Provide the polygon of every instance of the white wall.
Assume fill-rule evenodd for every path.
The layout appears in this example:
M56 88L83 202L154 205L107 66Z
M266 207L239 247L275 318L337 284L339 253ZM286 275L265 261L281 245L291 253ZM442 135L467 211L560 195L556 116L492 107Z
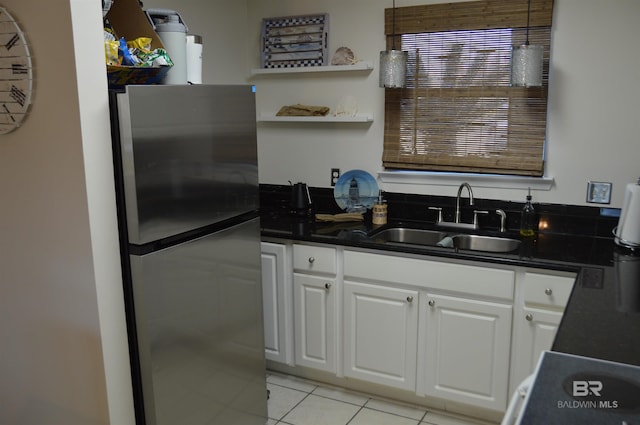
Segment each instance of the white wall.
M106 86L102 51L86 47L102 43L100 3L90 0L63 0L44 2L37 0L4 0L3 5L23 24L35 64L35 94L30 113L21 129L0 137L0 344L0 424L125 424L133 422L133 418L114 203ZM81 54L75 65L74 36Z
M246 47L248 34L247 27L247 5L245 1L211 0L144 0L144 9L157 8L164 8L178 11L187 25L189 33L203 36L203 83L210 84L245 84L249 66L247 60Z
M612 206L621 207L625 183L635 182L640 175L640 166L637 160L640 156L640 71L640 51L637 46L640 35L637 19L640 15L640 2L636 0L616 0L608 3L595 0L556 0L552 46L552 70L549 95L548 140L548 171L556 178L557 188L545 198L552 202L585 203L587 180L613 182Z
M551 58L546 174L555 178L555 183L550 191L536 191L534 201L580 205L585 205L587 180L613 182L612 207L621 207L625 185L640 176L638 135L640 131L640 51L637 47L640 31L636 21L640 13L640 3L636 0L617 0L610 2L595 0L555 0ZM369 75L314 75L274 77L259 76L251 80L258 85L258 110L273 111L283 105L298 102L333 107L344 94L354 95L359 101L361 110L375 113L375 122L369 126L355 125L260 125L259 130L260 177L261 183L286 184L287 180L304 181L314 186L329 186L329 169L336 166L344 171L359 168L375 175L381 168L384 92L377 85L377 64L379 52L385 48L383 32L383 9L392 6L388 0L326 0L320 3L312 0L248 0L250 37L249 52L253 52L252 67L259 67L259 35L261 18L268 17L328 12L330 16L329 49L331 53L342 44L351 47L359 58L374 62L375 68ZM454 196L455 188L450 186L379 184L384 190ZM478 197L523 201L524 190L480 188L474 190ZM397 0L396 7L442 2L438 0Z
M384 91L378 88L377 63L373 72L350 74L339 73L327 74L288 74L276 77L268 76L257 76L251 81L257 85L257 102L258 112L276 112L281 106L296 103L327 106L334 108L343 96L350 95L358 100L360 111L374 114L375 121L369 125L355 124L260 124L258 129L260 178L261 183L286 184L288 180L306 182L314 186L328 187L330 182L330 168L335 167L345 171L352 169L362 169L374 174L381 166L384 101ZM253 53L252 67L260 67L260 34L262 18L317 13L330 13L329 50L331 56L338 47L345 46L351 48L359 59L376 62L380 51L385 45L383 30L383 8L390 6L379 0L326 0L321 3L308 0L248 0L250 29L253 33L250 39L249 51Z

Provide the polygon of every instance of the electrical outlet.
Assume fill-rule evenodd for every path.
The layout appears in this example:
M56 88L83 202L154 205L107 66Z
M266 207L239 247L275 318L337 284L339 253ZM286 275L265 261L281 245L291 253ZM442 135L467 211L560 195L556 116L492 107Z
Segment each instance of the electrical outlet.
M340 176L340 169L338 168L331 168L331 185L333 188L336 184Z

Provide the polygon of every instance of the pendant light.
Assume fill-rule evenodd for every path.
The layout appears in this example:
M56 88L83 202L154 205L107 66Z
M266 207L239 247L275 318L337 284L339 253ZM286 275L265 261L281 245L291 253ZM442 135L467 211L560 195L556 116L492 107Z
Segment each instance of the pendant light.
M395 50L395 0L393 0L392 19L392 50L380 51L379 86L387 88L401 88L405 86L406 73L406 69L408 58L408 52L404 51Z
M511 69L511 86L522 87L542 87L543 59L544 47L541 45L529 45L529 38L530 14L531 0L528 3L526 37L526 41L524 45L516 46L512 46Z

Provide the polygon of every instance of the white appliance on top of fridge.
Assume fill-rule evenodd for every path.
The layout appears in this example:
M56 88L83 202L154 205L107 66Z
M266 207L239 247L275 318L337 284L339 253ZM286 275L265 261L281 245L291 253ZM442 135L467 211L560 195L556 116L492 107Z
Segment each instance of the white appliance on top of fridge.
M169 86L127 86L124 91L110 93L115 175L126 307L137 425L263 425L267 419L267 397L262 308L260 233L258 210L259 199L254 91L252 86L173 85Z

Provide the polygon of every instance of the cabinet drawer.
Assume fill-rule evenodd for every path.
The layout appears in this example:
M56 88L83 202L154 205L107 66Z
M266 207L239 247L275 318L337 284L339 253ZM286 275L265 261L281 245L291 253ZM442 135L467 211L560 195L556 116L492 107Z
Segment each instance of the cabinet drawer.
M323 273L332 274L336 274L336 251L334 248L295 244L293 247L293 268L297 271Z
M456 292L509 300L513 300L515 275L514 271L466 264L449 263L437 261L349 251L345 251L344 258L344 273L346 278L362 279L431 288L451 292Z
M569 274L562 276L553 275L538 273L526 272L523 283L524 300L525 304L532 304L556 308L564 309L567 303L575 281L575 275Z

